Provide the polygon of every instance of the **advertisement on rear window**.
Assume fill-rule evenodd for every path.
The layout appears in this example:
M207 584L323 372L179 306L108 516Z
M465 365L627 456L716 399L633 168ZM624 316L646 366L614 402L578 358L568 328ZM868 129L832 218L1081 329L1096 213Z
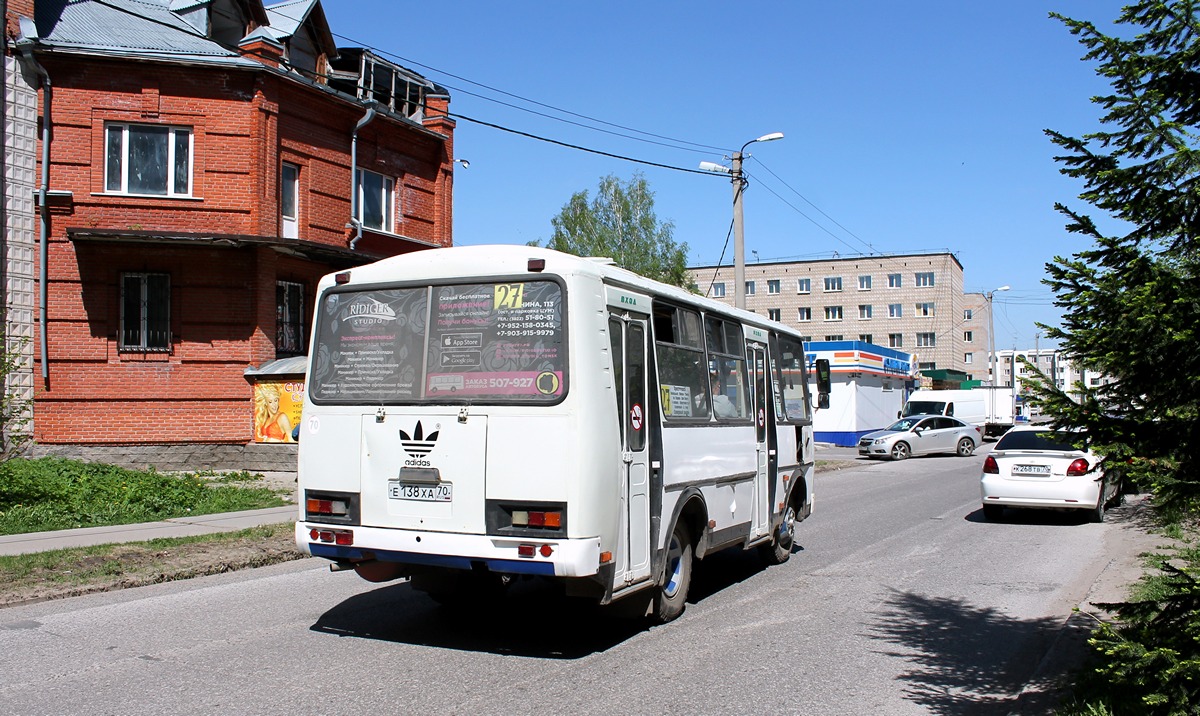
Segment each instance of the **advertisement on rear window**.
M555 400L564 393L565 346L563 342L561 288L553 282L521 282L434 287L430 322L426 385L426 397L450 394L520 399Z
M349 293L331 293L321 303L315 360L312 369L313 396L317 399L370 402L419 398L421 394L428 288L417 288Z
M566 347L564 340L562 289L552 281L531 282L495 283L329 293L323 299L318 320L315 357L310 377L312 397L319 401L374 402L466 398L493 401L554 401L565 394Z

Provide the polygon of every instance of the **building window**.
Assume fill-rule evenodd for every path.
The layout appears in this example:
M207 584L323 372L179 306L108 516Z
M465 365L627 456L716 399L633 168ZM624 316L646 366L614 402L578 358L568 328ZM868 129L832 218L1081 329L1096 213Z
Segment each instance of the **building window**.
M873 305L858 305L859 313L859 318L865 320L873 318Z
M890 333L888 345L892 348L899 348L903 347L903 339L901 333Z
M963 337L964 343L973 343L973 331L964 331Z
M278 280L276 292L277 313L276 332L276 355L280 357L305 354L307 345L304 336L303 284Z
M889 304L888 308L889 314L889 318L902 318L902 305L897 303L898 304Z
M964 353L964 364L968 365L973 364L973 353Z
M159 125L107 124L106 129L106 150L105 191L144 195L173 196L190 196L192 168L192 132L190 128Z
M280 206L281 220L280 233L285 238L298 238L298 212L299 166L283 162L281 171L280 184Z
M826 335L824 338L825 341L840 341L844 340L843 334L835 334L833 335Z
M869 291L872 287L872 276L868 275L860 275L858 278L858 289L864 291Z
M916 342L917 347L936 347L936 334L932 332L923 332L921 333L917 333L916 337L917 343Z
M842 277L826 277L824 280L824 292L842 292Z
M888 288L898 288L902 287L902 277L900 273L888 274Z
M811 343L812 341L812 336L801 336L801 342L804 343Z
M132 351L169 351L171 346L170 317L170 279L168 274L152 273L123 273L121 279L120 349Z
M811 321L811 317L812 313L810 307L800 307L798 310L798 322L807 322Z
M915 279L915 285L918 287L931 287L935 285L934 280L934 272L917 272L914 277Z
M366 170L359 170L358 193L358 209L356 217L363 227L390 233L394 232L394 179Z
M929 317L935 315L934 307L934 303L930 302L923 302L915 305L916 315L920 317Z
M824 321L840 321L843 317L842 306L826 306L824 309Z
M931 370L936 370L936 362L921 362L917 368L922 371Z
M811 293L811 278L802 278L797 280L797 293L802 294L807 294Z
M745 282L745 295L749 296L751 295L755 295L755 281L751 280Z
M768 294L780 294L780 280L768 280Z
M973 309L964 309L964 320L968 321L973 319Z
M781 321L781 309L775 308L768 308L768 319L776 321Z
M858 339L859 341L870 344L873 343L873 338L872 334L859 334Z
M712 284L711 291L711 296L715 298L722 298L726 296L725 282L717 282Z

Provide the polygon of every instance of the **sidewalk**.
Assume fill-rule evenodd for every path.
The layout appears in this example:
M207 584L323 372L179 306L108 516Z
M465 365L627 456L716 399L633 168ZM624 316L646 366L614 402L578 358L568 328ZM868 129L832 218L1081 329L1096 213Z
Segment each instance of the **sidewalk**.
M299 509L293 504L274 508L177 518L149 523L96 527L0 536L0 556L24 554L68 548L117 543L140 542L158 538L191 536L219 532L230 532L257 526L296 521Z

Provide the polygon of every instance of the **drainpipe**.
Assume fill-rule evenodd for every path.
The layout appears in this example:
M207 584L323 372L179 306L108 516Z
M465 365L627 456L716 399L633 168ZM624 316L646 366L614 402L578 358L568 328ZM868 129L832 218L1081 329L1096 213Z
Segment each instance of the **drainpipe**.
M362 226L357 217L359 209L358 203L357 170L357 144L359 131L374 119L376 115L375 104L373 100L368 105L366 113L356 124L352 135L351 154L351 216L349 226L355 229L355 235L350 242L349 249L354 250L358 241L362 238Z
M34 42L26 40L18 44L25 65L34 71L40 79L43 92L43 102L41 179L38 192L39 204L39 325L41 373L44 384L49 381L47 335L48 316L47 307L49 208L47 204L50 176L50 160L52 89L51 81L48 73L32 55ZM22 35L29 36L26 32L25 18L22 18Z

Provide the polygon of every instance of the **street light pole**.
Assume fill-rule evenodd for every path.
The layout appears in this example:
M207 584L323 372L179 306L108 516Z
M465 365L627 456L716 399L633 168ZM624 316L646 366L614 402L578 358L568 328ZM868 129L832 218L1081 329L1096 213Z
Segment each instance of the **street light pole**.
M747 183L743 175L742 166L746 147L753 143L778 140L784 137L782 132L773 132L744 143L739 151L732 153L732 167L727 170L723 167L707 162L702 162L699 168L710 171L728 171L731 175L733 190L733 221L735 273L734 277L735 285L734 289L735 307L745 309L745 268L742 196Z
M1009 290L1011 286L1005 285L989 292L985 292L985 298L988 305L989 321L989 351L991 382L994 387L998 386L997 361L995 350L993 297L995 293Z

